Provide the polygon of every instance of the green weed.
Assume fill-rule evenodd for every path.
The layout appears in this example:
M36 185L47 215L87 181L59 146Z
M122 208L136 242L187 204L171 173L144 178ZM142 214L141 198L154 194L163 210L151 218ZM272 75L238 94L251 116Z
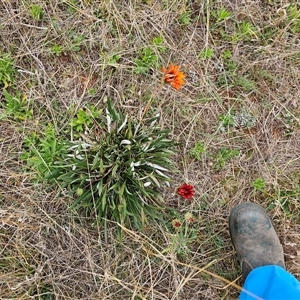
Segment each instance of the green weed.
M232 52L230 50L226 50L222 53L221 57L225 60L228 60L232 58Z
M107 62L105 62L109 65L114 65L118 64L120 59L121 59L121 55L119 54L114 54L110 55L107 59Z
M66 6L67 12L68 10L69 15L71 15L75 14L78 10L78 9L80 6L80 2L76 0L69 0L62 3Z
M299 203L300 189L298 185L296 185L291 189L276 189L276 194L271 199L276 201L271 202L268 208L272 209L279 204L280 207L284 213L289 219L298 223L299 223L300 219L299 214Z
M140 52L138 57L135 61L136 66L134 70L136 74L146 74L149 70L151 68L156 68L158 64L158 57L153 50L149 47L144 47Z
M220 7L222 8L216 11L212 11L212 15L214 19L214 22L218 25L219 25L230 18L231 18L231 13L223 7Z
M235 43L239 42L240 41L248 41L255 37L257 37L256 31L257 31L255 27L248 21L245 20L238 24L237 32L232 36L232 42Z
M85 35L79 34L72 30L68 35L68 39L70 43L69 47L72 51L77 52L81 51L82 47L84 44L85 39L86 39Z
M163 36L160 35L155 37L152 40L152 44L157 48L159 52L163 52L162 53L166 51L166 47L164 45L164 41L165 43Z
M230 127L234 126L234 112L231 108L226 114L222 114L218 116L219 121L220 121L218 129L219 130L222 132L225 132Z
M226 85L230 84L241 88L247 92L250 92L256 90L256 82L248 78L248 76L240 76L237 71L238 71L238 63L233 60L232 59L232 54L230 50L227 50L222 53L221 57L222 57L225 69L225 74L221 74L218 79L219 83L222 85Z
M229 60L225 60L225 69L229 77L233 78L238 75L236 73L236 72L238 68L238 63L235 61L231 59L227 59Z
M291 4L287 7L286 12L287 10L287 22L292 33L295 34L300 32L300 9L295 4Z
M277 115L277 118L284 124L286 129L285 131L285 135L290 135L297 129L295 128L299 128L300 123L299 122L299 116L298 118L293 114L289 111L282 111L281 113Z
M265 190L266 186L266 181L262 178L258 178L254 180L251 185L255 190L263 192Z
M231 37L231 33L229 31L232 26L234 26L230 24L234 22L232 20L231 22L232 16L231 12L230 12L223 7L222 7L218 10L212 10L210 17L210 25L211 33L218 37L223 39L226 40L231 40L230 35Z
M199 58L205 60L209 59L213 57L214 57L214 52L213 50L209 48L206 48L199 53Z
M6 87L12 83L14 79L15 71L14 65L13 64L13 60L11 59L9 54L1 54L1 51L0 54L0 85L4 85L4 87Z
M217 234L213 240L214 244L215 247L213 247L217 250L219 250L222 249L224 246L224 240L218 235Z
M268 26L263 28L262 27L261 35L261 39L263 43L263 45L269 45L276 37L278 33L278 28L273 26Z
M201 159L202 161L202 155L206 152L206 148L205 144L199 141L195 143L194 148L189 151L191 152L189 152L191 156L200 161Z
M120 58L121 60L121 55L118 53L110 53L102 52L100 55L102 59L104 67L105 68L111 67L113 68L117 68L119 64Z
M221 54L221 58L223 59L224 72L218 76L218 80L217 81L220 86L227 86L234 85L234 81L237 76L238 64L232 58L232 53L230 50L226 50Z
M275 80L275 78L269 71L262 69L258 68L254 68L253 71L253 76L256 80L257 81L265 80L271 83Z
M88 95L91 96L95 96L95 95L97 91L97 89L95 88L91 88L89 89L88 90Z
M43 8L39 5L32 4L29 11L31 16L36 20L38 21L43 19L44 15Z
M94 120L100 117L102 113L102 110L97 109L93 106L87 106L87 107L83 109L84 108L79 109L79 110L76 115L73 119L70 124L75 132L82 132L87 129L91 127L91 126L94 122Z
M192 20L191 15L191 11L187 11L183 12L179 17L178 20L179 24L184 25L188 25L190 24Z
M186 258L191 252L191 248L193 244L197 239L197 231L194 229L190 229L186 232L184 232L185 230L184 228L183 230L174 235L171 236L170 242L171 246L168 248L163 250L163 253L166 252L176 253L177 256L182 258Z
M217 153L214 165L212 166L216 169L219 170L223 168L226 164L226 162L230 161L232 158L236 157L240 154L240 150L234 149L234 150L227 148L221 148Z
M16 92L16 96L10 93L5 89L3 89L3 93L5 100L4 104L3 102L4 111L3 115L0 118L7 118L11 117L15 120L20 121L32 118L33 114L32 102L27 99L25 95L21 96L20 92Z
M172 220L169 230L175 233L170 236L170 246L164 249L161 253L167 253L169 252L174 253L181 258L185 258L191 253L191 249L198 238L198 231L192 226L195 222L195 218L191 213L187 212L183 217L175 213L176 218Z
M236 76L234 80L235 84L236 85L243 89L244 91L248 92L255 91L256 89L256 83L253 81L249 79L245 76Z
M33 133L26 137L24 141L23 147L24 149L20 157L21 160L25 161L35 181L39 181L43 182L48 175L52 173L54 165L58 163L63 156L67 154L68 145L66 140L59 137L55 129L52 125L48 125L45 129L41 134Z
M214 100L212 99L214 98L212 98L208 96L198 95L196 99L195 100L196 103L206 103Z
M58 56L60 56L63 51L64 48L62 48L64 47L56 43L50 48L50 52L55 55Z

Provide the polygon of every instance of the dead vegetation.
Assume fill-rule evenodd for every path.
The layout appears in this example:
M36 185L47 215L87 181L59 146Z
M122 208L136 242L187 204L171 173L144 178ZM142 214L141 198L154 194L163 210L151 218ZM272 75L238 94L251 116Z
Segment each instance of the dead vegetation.
M178 299L236 299L239 293L240 271L229 236L227 221L230 209L239 202L252 201L266 208L273 219L284 247L287 269L299 278L300 274L299 250L300 137L299 132L299 100L300 90L299 61L300 8L297 0L290 4L283 1L157 1L153 0L137 1L108 0L102 1L17 1L1 1L0 8L0 54L9 53L17 72L6 90L16 95L18 91L25 101L22 110L15 106L9 107L7 98L0 94L0 165L0 281L1 299ZM182 217L187 211L195 215L195 224L179 232L172 231L169 220L164 224L149 224L142 233L125 227L122 244L115 238L116 224L110 223L108 243L104 242L103 229L93 225L93 220L70 212L68 208L72 200L65 192L34 180L21 157L24 139L31 134L43 131L45 125L51 123L59 131L63 131L78 109L88 104L104 109L107 97L111 97L116 105L139 119L150 102L149 113L161 113L161 126L172 130L171 136L180 143L177 156L173 158L180 172L173 174L171 186L163 191L166 204L176 208ZM166 67L170 63L177 63L187 75L187 83L179 92L162 83L161 67ZM191 202L185 202L176 195L176 188L186 181L196 187L196 195ZM144 48L150 48L154 63L145 58ZM136 70L139 60L144 62L145 73Z

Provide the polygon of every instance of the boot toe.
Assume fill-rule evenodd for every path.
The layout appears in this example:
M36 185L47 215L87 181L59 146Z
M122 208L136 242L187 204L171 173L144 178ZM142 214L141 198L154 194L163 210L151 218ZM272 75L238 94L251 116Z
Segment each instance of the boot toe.
M229 219L229 228L232 241L242 268L243 278L245 279L251 270L258 267L268 265L279 265L284 268L284 261L283 250L278 237L270 219L263 208L253 203L244 203L238 205L232 209Z

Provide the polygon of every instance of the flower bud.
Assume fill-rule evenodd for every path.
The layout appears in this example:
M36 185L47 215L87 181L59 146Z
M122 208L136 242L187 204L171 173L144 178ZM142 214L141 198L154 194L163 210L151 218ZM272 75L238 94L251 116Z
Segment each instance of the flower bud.
M194 218L193 214L192 214L188 212L184 215L185 221L189 224L194 223L195 222L195 218Z

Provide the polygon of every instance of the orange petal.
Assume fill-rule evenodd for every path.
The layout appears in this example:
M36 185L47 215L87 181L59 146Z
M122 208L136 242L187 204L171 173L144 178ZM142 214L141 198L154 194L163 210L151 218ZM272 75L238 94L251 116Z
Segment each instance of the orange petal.
M168 83L174 88L177 90L181 88L181 85L185 84L185 81L182 79L186 77L187 76L183 73L185 72L180 72L179 69L180 68L178 65L170 64L167 69L165 68L163 68L161 69L164 74L164 78L163 76L164 81Z

